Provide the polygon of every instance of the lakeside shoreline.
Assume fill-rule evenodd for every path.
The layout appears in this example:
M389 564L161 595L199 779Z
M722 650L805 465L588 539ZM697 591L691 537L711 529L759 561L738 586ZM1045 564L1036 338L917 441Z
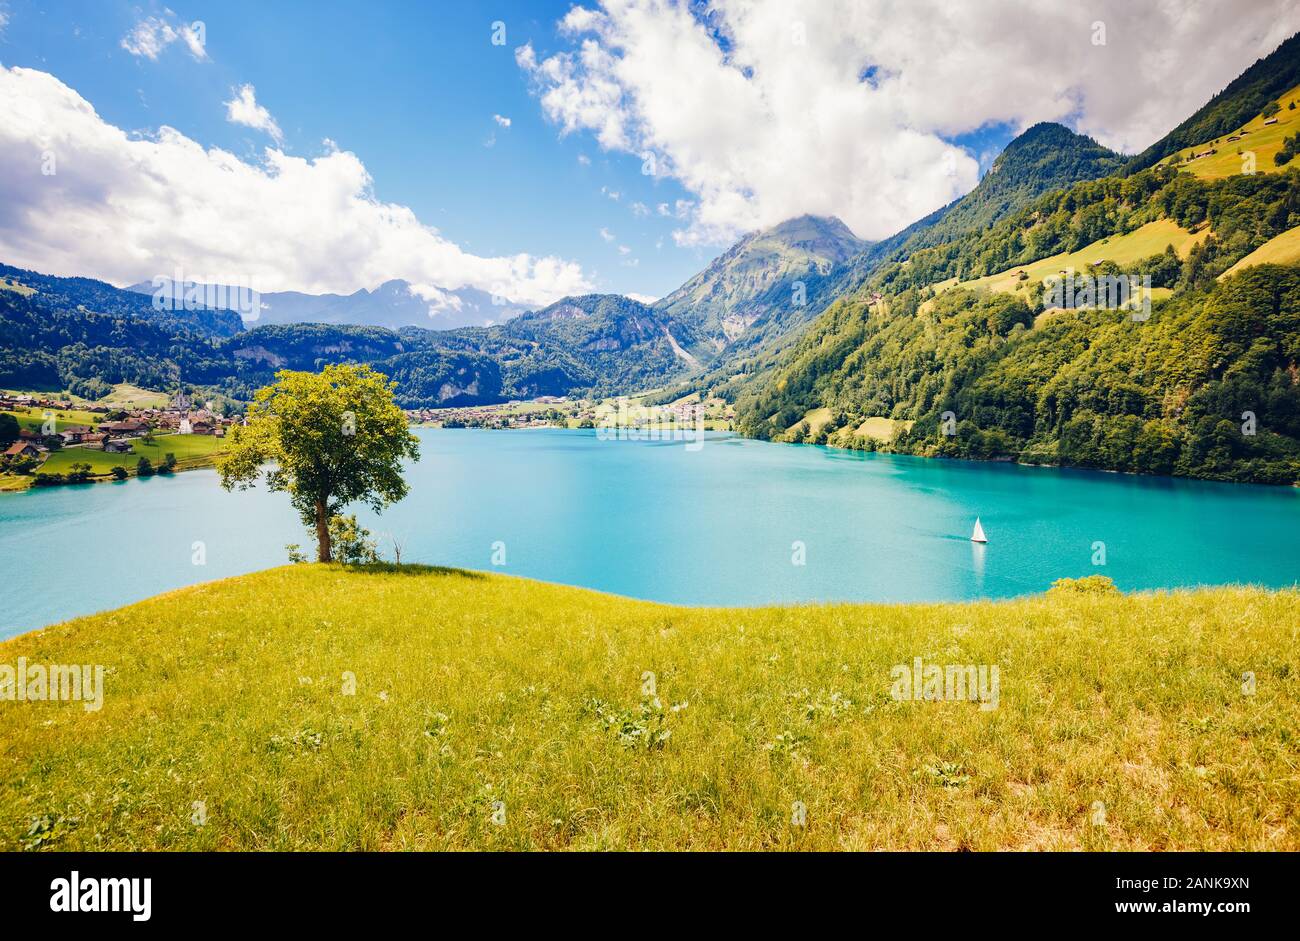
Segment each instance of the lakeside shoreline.
M0 494L24 493L43 490L93 484L120 483L139 478L138 474L131 469L124 478L116 478L109 474L95 474L85 480L42 486L36 486L34 479L35 475L16 475L10 474L0 475ZM215 467L215 461L208 459L193 458L180 460L172 467L170 472L159 472L156 468L153 474L145 476L163 478L188 471ZM26 481L22 486L11 487L5 485L11 481Z

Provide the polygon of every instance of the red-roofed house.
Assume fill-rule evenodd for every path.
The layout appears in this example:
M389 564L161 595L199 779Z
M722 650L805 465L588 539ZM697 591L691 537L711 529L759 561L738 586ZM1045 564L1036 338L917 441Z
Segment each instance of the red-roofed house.
M38 457L40 453L39 449L31 443L23 441L16 441L4 451L4 456L9 458L20 457Z

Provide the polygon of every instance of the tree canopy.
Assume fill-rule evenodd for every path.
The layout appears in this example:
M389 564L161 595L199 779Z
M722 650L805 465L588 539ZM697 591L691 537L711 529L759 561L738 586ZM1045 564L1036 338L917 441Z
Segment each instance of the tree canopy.
M320 373L281 370L274 384L258 390L247 414L247 425L233 427L226 452L216 459L222 485L226 490L247 489L263 476L270 490L288 493L304 524L317 533L318 561L332 561L329 520L350 503L361 502L377 512L405 496L409 489L402 475L402 461L418 459L418 441L409 431L405 414L394 401L392 382L365 365L326 365Z

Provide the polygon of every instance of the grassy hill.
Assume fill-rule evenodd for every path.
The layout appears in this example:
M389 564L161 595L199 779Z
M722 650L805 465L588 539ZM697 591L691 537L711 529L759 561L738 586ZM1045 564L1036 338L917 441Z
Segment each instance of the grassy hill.
M1249 267L1264 264L1300 264L1300 226L1274 237L1239 261L1218 277L1221 280Z
M1295 34L1285 41L1269 55L1257 61L1208 102L1144 152L1132 158L1132 169L1146 168L1172 154L1201 143L1230 135L1263 110L1268 104L1300 85L1300 34Z
M45 414L52 411L55 433L62 431L71 426L87 426L96 425L105 419L102 414L88 412L77 409L67 409L53 410L35 407L6 409L5 412L14 416L22 427L39 433L46 422Z
M0 849L999 849L1300 849L1300 779L1296 773L1300 703L1300 593L1238 588L1137 596L1063 592L1000 603L691 609L652 604L526 580L454 570L291 566L166 594L126 608L60 624L0 644L0 663L99 663L107 668L102 710L87 712L80 703L0 703ZM999 706L986 712L971 702L896 702L890 695L891 667L921 656L929 663L999 665ZM806 826L791 823L795 801L806 806ZM1254 695L1242 691L1246 672L1256 675ZM642 693L651 671L658 700Z
M1274 100L1279 110L1269 117L1259 113L1229 134L1200 143L1165 158L1161 163L1171 163L1202 178L1215 179L1241 174L1244 168L1243 155L1248 152L1255 154L1255 172L1276 172L1283 169L1274 163L1274 156L1282 149L1284 138L1295 135L1300 128L1300 110L1289 106L1300 101L1300 85L1296 85ZM1228 137L1239 137L1237 141L1230 141Z
M1106 262L1122 266L1132 265L1161 252L1168 246L1172 246L1180 259L1185 259L1194 245L1201 244L1211 233L1207 226L1191 232L1169 219L1157 219L1127 233L1101 239L1073 252L1062 252L994 274L963 282L952 280L935 286L936 290L952 288L1006 292L1028 289L1036 298L1042 292L1045 279L1056 276L1062 271L1085 272L1091 266ZM1020 279L1019 274L1023 271L1027 277Z

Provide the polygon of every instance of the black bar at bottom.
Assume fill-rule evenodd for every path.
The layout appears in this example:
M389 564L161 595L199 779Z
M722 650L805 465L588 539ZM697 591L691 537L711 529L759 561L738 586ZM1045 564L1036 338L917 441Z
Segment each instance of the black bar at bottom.
M894 921L958 927L962 911L981 918L1015 919L1034 915L1056 916L1058 925L1103 921L1185 925L1193 920L1227 931L1256 915L1286 916L1295 912L1297 854L864 854L860 855L632 854L462 854L41 854L0 854L0 900L9 926L109 923L128 930L286 925L335 929L351 924L376 928L375 918L426 918L432 913L478 913L490 923L519 918L528 926L583 923L606 911L624 925L648 916L653 921L690 906L733 921L779 922L783 915L802 921L851 913L866 924ZM119 911L81 911L115 906Z

